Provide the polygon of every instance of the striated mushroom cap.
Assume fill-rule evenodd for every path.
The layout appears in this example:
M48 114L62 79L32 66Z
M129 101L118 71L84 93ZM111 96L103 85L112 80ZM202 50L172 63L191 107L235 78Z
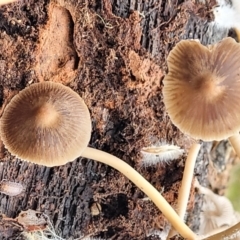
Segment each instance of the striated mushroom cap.
M91 121L89 111L82 98L75 92L68 87L58 83L48 82L44 82L34 84L26 88L16 95L7 106L0 121L0 129L1 137L5 146L9 151L12 154L23 160L50 167L62 165L79 157L88 144L90 139L91 131Z
M227 38L214 45L206 47L195 41L191 40L183 40L177 44L175 48L170 53L167 60L168 64L169 72L164 79L164 84L163 93L166 109L172 121L183 133L188 134L193 138L208 141L225 139L239 132L240 128L240 62L239 58L240 54L240 44L235 42L232 38Z

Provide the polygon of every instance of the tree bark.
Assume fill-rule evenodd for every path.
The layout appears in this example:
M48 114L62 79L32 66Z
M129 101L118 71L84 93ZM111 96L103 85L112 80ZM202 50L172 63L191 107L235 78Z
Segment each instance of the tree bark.
M136 169L159 190L172 206L175 207L184 167L185 155L180 159L147 167L141 167L142 156L140 152L142 148L160 142L173 143L182 147L187 152L193 140L181 133L171 122L165 111L161 93L163 77L167 70L166 58L173 47L182 39L197 38L204 44L216 42L229 34L224 30L219 30L208 23L207 12L212 4L206 7L189 1L165 0L153 0L149 1L139 0L103 0L99 1L91 0L39 0L22 0L16 3L0 7L0 44L1 48L0 59L0 102L2 106L10 101L11 97L21 90L33 83L48 80L62 83L70 87L82 96L90 110L93 128L90 146L110 153L124 160ZM164 231L169 228L167 221L151 202L145 199L144 194L119 173L107 166L87 159L80 158L63 166L51 168L36 165L19 160L1 147L0 179L5 179L23 184L26 190L20 196L11 197L0 193L1 212L10 218L14 218L23 210L32 209L45 213L50 219L58 235L65 239L76 239L86 235L107 239L162 239L150 233ZM188 209L188 225L195 231L200 223L198 218L201 208L201 199L192 189ZM196 164L195 173L201 182L206 182L208 160L205 153L208 145L203 145ZM0 239L20 239L21 229L15 230L2 219L0 223L6 227L0 233Z

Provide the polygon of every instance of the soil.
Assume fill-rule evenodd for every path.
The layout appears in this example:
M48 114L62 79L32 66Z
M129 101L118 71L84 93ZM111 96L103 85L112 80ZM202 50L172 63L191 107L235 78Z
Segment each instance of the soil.
M167 71L166 59L171 49L182 39L197 38L204 44L216 42L228 35L227 31L217 29L210 24L212 17L209 11L216 1L207 1L206 6L192 1L165 0L139 1L103 0L99 1L91 0L86 1L76 0L19 0L21 1L0 7L0 44L1 48L0 61L0 104L2 111L15 94L35 82L48 81L60 82L70 87L82 97L90 110L93 128L90 146L110 153L124 160L137 170L160 191L169 203L175 207L182 176L186 154L180 159L169 162L142 168L141 163L142 156L140 152L142 148L158 142L166 142L175 144L187 151L193 142L191 138L181 133L171 122L165 111L161 92L162 88L162 80ZM47 168L22 161L12 156L0 143L0 179L24 184L25 192L17 196L0 195L0 212L9 218L14 218L22 211L30 209L45 213L50 219L58 235L65 239L75 239L86 236L104 239L147 239L161 239L158 233L169 228L168 222L154 205L140 190L121 174L109 167L91 160L80 158L61 167ZM187 223L194 230L198 229L199 221L198 217L201 210L201 197L196 194L192 188L188 209ZM211 144L204 143L196 163L195 174L201 183L207 184L208 151ZM0 239L22 239L22 227L7 221L2 217L0 225Z

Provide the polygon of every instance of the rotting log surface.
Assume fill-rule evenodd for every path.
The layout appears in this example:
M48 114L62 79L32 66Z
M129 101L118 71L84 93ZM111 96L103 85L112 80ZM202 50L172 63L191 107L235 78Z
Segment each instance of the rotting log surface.
M197 38L204 44L216 42L228 34L223 31L217 31L214 27L210 27L204 14L207 8L193 5L188 1L167 0L135 1L116 0L88 1L63 0L47 1L22 0L17 3L0 7L0 44L1 48L0 59L0 103L3 107L14 94L32 83L47 80L58 81L68 85L82 96L89 108L92 118L93 129L90 145L121 158L135 168L158 189L171 204L175 206L183 170L185 155L182 159L152 167L140 168L140 149L159 140L175 143L187 150L193 141L173 126L165 112L161 92L162 85L161 81L167 69L166 58L170 50L180 39ZM47 168L21 161L10 155L0 144L1 153L0 178L24 184L26 192L16 197L10 197L0 193L1 212L9 217L16 217L21 210L33 209L43 212L49 216L58 235L66 239L74 239L84 235L96 236L105 239L161 239L157 236L149 236L151 231L166 229L168 223L151 202L146 200L144 194L123 176L109 167L90 160L80 158L61 167ZM193 229L197 229L199 219L193 216L198 216L201 208L201 200L192 190L188 208L191 212L188 222ZM198 159L195 172L201 182L206 181L206 167L208 163L204 145ZM0 224L0 239L20 239L19 230L10 226L2 220Z

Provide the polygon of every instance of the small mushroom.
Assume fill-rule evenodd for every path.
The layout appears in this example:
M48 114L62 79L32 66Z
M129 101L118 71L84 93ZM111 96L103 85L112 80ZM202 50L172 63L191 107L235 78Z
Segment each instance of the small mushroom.
M25 189L23 185L20 183L8 181L4 179L0 183L0 193L7 194L5 195L12 196L16 196L22 193L24 190Z
M167 60L169 71L167 75L164 79L164 84L163 93L165 106L173 124L177 126L183 133L187 134L196 139L200 139L204 141L221 140L237 134L240 129L240 116L239 112L240 92L240 64L239 60L240 50L240 46L233 38L226 38L213 46L202 46L199 42L190 40L181 40L170 53Z
M140 174L124 161L110 154L93 148L87 147L90 137L91 131L91 122L89 112L82 99L73 91L69 88L57 83L49 82L41 82L30 86L22 91L11 100L4 112L0 124L1 137L7 149L13 154L24 160L47 166L59 166L71 161L80 156L98 161L108 165L118 170L141 189L156 205L178 232L184 237L190 239L195 239L195 235L188 226L186 226L173 209L158 191Z
M167 60L169 72L164 79L164 84L163 93L165 106L173 124L177 126L183 133L190 135L193 139L206 141L219 140L229 138L240 157L240 138L238 134L240 127L240 116L239 112L240 92L240 64L239 60L240 50L240 45L231 38L227 38L216 44L211 46L202 46L199 42L191 40L181 40L170 53ZM183 177L183 182L179 192L178 211L183 219L186 210L188 198L190 190L190 184L193 174L194 166L200 145L195 142L190 151L191 155L187 159Z
M69 88L61 84L49 82L32 84L31 86L23 90L12 99L5 109L0 122L0 129L1 137L6 148L14 155L23 160L29 161L34 163L51 167L62 165L77 158L87 146L90 139L91 131L91 124L90 115L87 107L80 96Z
M158 143L147 147L143 147L141 151L142 157L141 166L145 166L145 167L154 165L158 163L167 162L171 161L172 160L180 158L183 155L184 151L183 149L182 149L178 146L170 144L162 143Z

